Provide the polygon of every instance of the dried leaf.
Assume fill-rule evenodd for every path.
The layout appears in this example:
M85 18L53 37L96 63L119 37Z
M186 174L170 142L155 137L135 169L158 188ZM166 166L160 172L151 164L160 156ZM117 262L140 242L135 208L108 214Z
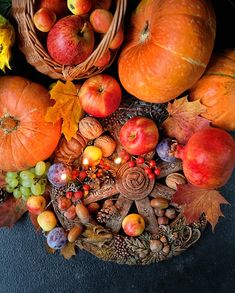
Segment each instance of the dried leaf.
M200 129L204 128L209 126L210 121L204 118L199 116L202 113L206 111L206 107L201 104L200 100L198 100L191 102L188 101L187 97L182 97L184 98L177 99L172 103L168 103L167 110L170 116L164 121L162 125L164 129L166 135L169 137L175 138L178 142L182 144L186 144L189 139L192 135L194 133Z
M182 205L183 209L183 214L185 217L187 223L192 223L198 220L202 213L205 213L206 218L211 225L213 232L215 227L218 222L218 218L223 215L220 208L220 204L229 204L225 198L216 190L210 190L198 188L190 184L181 184L183 185L178 185L178 189L174 195L172 201L177 204Z
M29 212L29 214L30 220L34 227L37 233L38 232L40 231L40 227L37 220L38 215L33 214Z
M48 254L54 254L56 251L56 249L51 248L46 242L46 250Z
M26 204L24 200L22 199L15 199L14 197L10 197L10 198L0 205L0 227L12 227L21 217L27 210Z
M68 242L66 246L60 250L60 254L63 255L64 258L68 260L73 256L77 255L76 254L75 247L75 242L73 243Z
M78 95L78 91L75 85L70 81L66 81L65 84L58 80L56 84L50 92L51 98L56 101L54 105L48 108L45 118L47 122L55 123L57 121L61 119L63 120L62 127L62 132L65 136L66 140L69 141L76 133L78 129L78 123L81 118L83 114L82 108L79 99Z

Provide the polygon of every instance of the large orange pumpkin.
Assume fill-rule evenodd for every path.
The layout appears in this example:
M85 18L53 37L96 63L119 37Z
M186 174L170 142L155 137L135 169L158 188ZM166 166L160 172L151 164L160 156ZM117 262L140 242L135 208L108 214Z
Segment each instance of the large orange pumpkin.
M42 86L36 83L27 80L21 77L16 77L6 76L1 78L0 79L0 169L6 171L16 171L26 169L35 165L38 161L47 159L53 152L59 140L61 132L61 123L59 122L54 124L46 122L44 118L48 107L51 103L48 91Z
M190 93L190 100L195 100L200 99L201 103L207 107L207 112L200 114L204 117L212 121L213 125L230 131L235 130L235 49L230 49L222 53L214 56L209 64L207 69L205 73L201 79L191 88Z
M119 77L123 86L129 93L142 100L149 102L162 103L175 98L193 85L198 80L205 70L210 58L214 44L216 25L214 10L209 1L205 0L142 0L138 6L131 19L130 29L127 33L127 41L119 57L118 66Z

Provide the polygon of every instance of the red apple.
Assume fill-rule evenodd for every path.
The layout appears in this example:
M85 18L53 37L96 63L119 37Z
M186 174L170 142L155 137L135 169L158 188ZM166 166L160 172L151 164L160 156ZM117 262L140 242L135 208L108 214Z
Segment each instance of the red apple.
M34 24L39 31L45 32L49 32L49 31L52 27L56 21L56 14L52 11L46 8L41 8L34 14L33 19Z
M94 31L98 33L106 33L108 30L111 24L113 19L113 15L110 11L103 9L94 9L90 15L90 22L92 26Z
M79 96L82 107L85 112L95 117L99 117L101 118L106 117L116 111L120 104L122 95L121 89L119 84L112 76L105 74L101 74L91 77L84 82L79 92Z
M49 32L47 38L47 45L48 51L51 57L57 62L63 65L75 65L79 64L87 59L87 58L92 52L94 48L95 39L93 30L89 22L85 21L82 17L74 15L70 15L59 20L53 27Z
M65 16L69 14L68 7L67 9L67 4L66 0L40 0L38 6L40 8L46 8L52 11L56 14L57 18L60 18Z
M92 6L92 0L67 0L67 6L70 11L75 15L82 15L88 13Z
M121 45L124 39L124 35L123 30L124 29L120 28L114 37L109 47L109 48L113 50L119 48Z
M131 236L138 236L143 233L143 232L145 228L145 222L142 216L138 214L133 214L135 213L131 214L130 214L123 219L122 223L122 227L126 235Z
M93 10L97 8L100 8L108 10L110 9L112 2L112 0L93 0L93 4L92 8Z
M29 212L35 215L38 215L43 212L46 206L46 201L44 197L40 195L38 196L30 196L27 201L26 204L27 207Z
M111 53L109 49L93 64L97 67L101 67L106 66L109 62L111 58Z
M120 141L123 147L129 154L136 155L141 155L149 152L153 150L156 146L158 142L159 136L158 129L154 121L148 118L140 116L135 116L137 117L130 118L122 127L119 134Z

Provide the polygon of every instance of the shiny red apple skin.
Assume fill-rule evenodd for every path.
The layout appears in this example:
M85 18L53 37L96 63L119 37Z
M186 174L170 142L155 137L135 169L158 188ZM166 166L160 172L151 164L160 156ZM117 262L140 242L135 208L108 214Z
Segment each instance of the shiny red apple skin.
M122 227L126 235L134 237L142 234L145 228L145 222L142 216L138 214L133 214L135 213L131 214L130 214L125 217L122 222Z
M136 155L141 155L149 152L155 149L159 139L159 132L157 126L154 121L148 118L140 116L135 116L137 117L130 118L122 127L119 134L120 141L123 147L129 154Z
M65 65L76 65L81 63L89 57L92 52L94 48L95 40L94 33L91 26L89 22L85 20L80 16L76 15L69 15L57 21L48 34L47 39L47 45L48 51L50 55L54 60L60 64Z
M112 76L105 74L100 74L95 76L91 77L85 81L81 87L79 92L79 96L82 107L85 112L95 117L103 118L108 116L117 110L119 106L121 101L122 95L121 89L119 84Z
M30 196L26 203L27 208L30 213L36 215L38 215L43 212L46 206L46 202L45 198L41 195L37 196Z
M34 14L33 19L34 24L39 31L45 32L49 32L52 27L56 21L56 14L52 11L46 8L41 8Z
M41 8L46 8L50 10L54 11L55 15L56 13L57 18L60 18L65 16L69 14L69 12L67 6L67 1L65 0L42 0L38 2L38 7Z

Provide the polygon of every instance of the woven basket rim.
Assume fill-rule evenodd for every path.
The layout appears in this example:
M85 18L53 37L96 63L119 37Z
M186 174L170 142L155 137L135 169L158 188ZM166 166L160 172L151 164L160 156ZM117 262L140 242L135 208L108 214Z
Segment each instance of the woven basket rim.
M112 51L112 58L107 66L99 67L94 66L94 64L103 54L109 47L114 37L122 25L126 10L127 4L127 0L116 0L116 8L113 16L113 20L107 32L89 57L83 62L75 66L62 65L53 60L49 55L37 36L37 31L33 23L33 19L35 0L12 0L12 15L15 19L18 25L19 39L19 46L29 63L34 66L37 70L53 78L57 79L68 80L68 79L72 80L86 78L99 73L103 71L112 64L116 56L118 49Z

